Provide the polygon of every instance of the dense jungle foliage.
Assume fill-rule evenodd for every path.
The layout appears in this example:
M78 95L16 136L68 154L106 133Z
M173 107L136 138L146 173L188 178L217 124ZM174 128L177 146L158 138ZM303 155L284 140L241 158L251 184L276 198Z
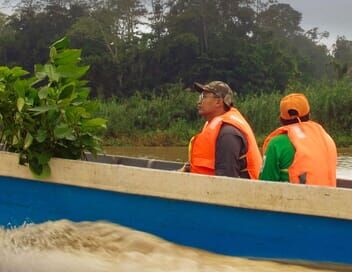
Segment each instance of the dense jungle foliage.
M329 35L326 31L315 28L303 30L301 26L302 14L288 5L275 0L74 0L0 0L3 5L12 5L14 12L10 15L0 14L0 64L9 67L20 66L32 73L35 63L45 63L52 42L64 36L70 39L73 48L82 48L81 62L91 67L86 77L92 94L103 107L98 115L109 119L106 140L116 144L134 144L165 145L186 144L190 136L198 130L202 124L195 107L196 95L183 91L195 81L204 82L219 80L227 82L238 94L237 105L252 124L260 140L272 129L277 126L278 104L281 97L287 92L300 91L306 93L312 105L313 119L322 122L335 137L340 145L351 145L351 106L352 94L350 79L352 72L352 42L340 36L331 49L319 42Z
M88 77L94 95L106 98L113 96L120 97L131 97L137 90L141 93L164 90L164 84L179 83L188 88L194 81L224 80L240 94L280 91L284 91L291 82L302 82L306 83L325 78L342 78L348 71L348 66L352 61L352 43L341 36L337 41L332 54L318 42L329 34L316 28L305 30L301 29L302 14L295 10L290 5L271 0L94 0L87 1L79 0L0 0L0 3L14 6L14 12L11 16L0 15L0 65L12 66L19 65L28 70L33 69L35 63L45 63L49 44L64 36L69 37L73 48L83 48L82 61L91 67Z

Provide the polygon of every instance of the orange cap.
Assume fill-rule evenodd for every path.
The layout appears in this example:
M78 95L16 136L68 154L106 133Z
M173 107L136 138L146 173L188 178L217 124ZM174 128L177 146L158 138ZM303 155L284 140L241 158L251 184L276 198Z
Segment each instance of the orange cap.
M308 101L304 94L300 93L293 93L288 95L283 98L282 99L280 103L280 117L285 120L290 120L295 118L296 117L302 117L308 114L309 114L310 110L309 102ZM289 110L296 110L298 114L296 115L290 114Z

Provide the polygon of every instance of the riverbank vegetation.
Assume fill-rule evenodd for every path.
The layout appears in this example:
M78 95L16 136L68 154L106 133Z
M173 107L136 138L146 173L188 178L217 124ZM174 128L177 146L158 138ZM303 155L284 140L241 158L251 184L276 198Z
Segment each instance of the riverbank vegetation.
M108 120L108 128L106 134L106 144L119 145L186 145L191 137L200 129L203 123L196 110L197 94L184 89L178 85L169 86L162 94L155 94L144 96L138 93L128 99L114 99L103 102L99 100L101 110L98 114ZM236 106L250 122L260 145L263 141L265 136L279 125L279 102L284 95L291 92L302 92L308 97L311 107L311 119L320 123L333 137L339 147L345 147L352 146L352 80L343 80L333 82L323 81L304 86L299 84L291 85L283 92L278 92L242 95L236 97Z
M301 28L302 14L289 5L276 0L142 0L114 0L102 1L60 0L14 1L0 0L0 4L6 5L13 2L12 13L8 15L0 13L0 66L12 67L19 66L30 72L34 72L34 64L46 62L50 44L64 36L69 38L73 47L82 49L81 62L90 67L86 77L93 97L101 107L99 115L109 119L106 142L111 144L166 145L186 145L190 137L200 129L202 122L196 111L196 95L183 91L195 81L203 83L215 80L225 81L238 93L237 106L251 122L260 143L269 131L278 126L278 104L281 97L288 92L297 91L306 93L312 105L312 117L323 124L341 146L351 145L351 84L349 80L352 75L352 42L343 37L338 37L333 47L328 48L320 42L330 34L317 28L305 29Z

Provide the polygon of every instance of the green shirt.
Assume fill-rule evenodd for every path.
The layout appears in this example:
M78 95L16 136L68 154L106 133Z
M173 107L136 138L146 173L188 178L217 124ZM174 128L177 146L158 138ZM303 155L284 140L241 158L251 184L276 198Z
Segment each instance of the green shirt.
M288 168L292 164L295 154L295 150L293 145L286 134L282 134L272 138L268 145L264 156L263 165L260 175L259 180L275 181L289 181Z

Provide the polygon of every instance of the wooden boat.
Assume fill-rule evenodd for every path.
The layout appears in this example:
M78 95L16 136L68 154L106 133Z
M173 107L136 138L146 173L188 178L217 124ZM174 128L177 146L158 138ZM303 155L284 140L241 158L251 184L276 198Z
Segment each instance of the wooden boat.
M286 260L301 260L338 263L352 265L352 254L350 250L352 242L352 190L344 188L329 188L279 183L251 181L240 179L189 174L173 171L180 167L179 163L151 160L135 159L126 157L100 156L97 161L76 161L61 159L52 159L51 163L52 173L49 179L35 180L27 167L18 164L18 154L0 152L0 225L7 227L20 225L24 222L39 223L50 220L67 219L75 221L86 221L105 220L157 235L169 241L227 255ZM350 185L349 181L344 180L340 185Z

